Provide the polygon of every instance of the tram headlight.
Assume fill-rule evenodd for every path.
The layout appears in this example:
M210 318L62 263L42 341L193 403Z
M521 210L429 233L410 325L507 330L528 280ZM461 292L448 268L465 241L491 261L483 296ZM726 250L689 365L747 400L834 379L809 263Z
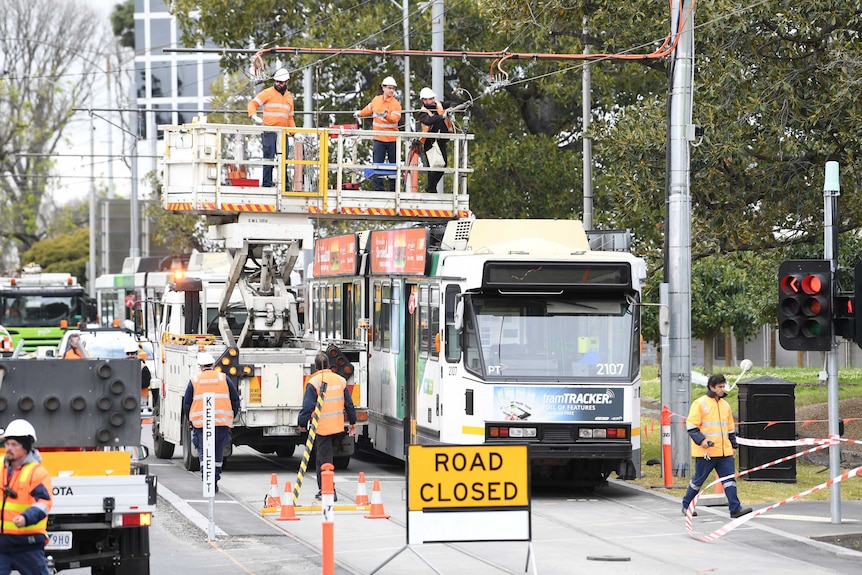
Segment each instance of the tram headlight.
M580 428L578 432L578 437L582 439L604 439L608 438L617 439L624 439L628 436L626 428Z
M493 426L488 428L488 436L494 438L537 438L537 428L533 427L515 427Z

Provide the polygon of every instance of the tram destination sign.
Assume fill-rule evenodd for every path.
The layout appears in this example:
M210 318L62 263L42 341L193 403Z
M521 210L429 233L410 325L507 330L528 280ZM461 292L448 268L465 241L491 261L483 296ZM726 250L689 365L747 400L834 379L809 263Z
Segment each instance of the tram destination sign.
M313 273L315 277L350 275L355 275L357 271L357 239L355 234L348 234L339 236L318 239L315 243L314 252Z
M427 232L426 228L410 228L385 231L372 231L370 238L370 269L372 274L391 274L424 275L426 270Z
M485 263L483 278L483 286L493 288L521 289L543 287L563 289L576 287L587 288L605 288L609 287L624 288L631 288L631 271L628 263L580 263L558 262L500 262L490 261Z

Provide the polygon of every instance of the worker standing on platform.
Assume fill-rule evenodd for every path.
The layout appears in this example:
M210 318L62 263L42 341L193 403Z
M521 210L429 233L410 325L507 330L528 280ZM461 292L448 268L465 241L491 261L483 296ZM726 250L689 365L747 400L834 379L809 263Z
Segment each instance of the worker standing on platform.
M295 111L294 99L292 95L287 89L287 83L290 77L289 72L284 68L279 68L273 76L274 86L264 89L249 102L247 109L249 117L258 125L280 127L295 127L294 111ZM267 160L274 159L277 151L278 132L264 132L262 136L263 158ZM273 187L273 166L264 166L263 170L262 187ZM263 108L262 118L257 115L257 109L262 106Z
M434 133L452 133L452 127L449 110L444 110L444 105L439 101L432 89L426 87L421 90L419 95L422 103L418 116L423 132ZM447 145L447 140L425 137L423 143L423 149L427 152L436 142L443 157L444 166L448 166ZM423 192L428 193L436 193L439 181L443 178L443 171L429 171L427 185Z
M373 130L379 131L398 132L402 111L402 106L395 97L396 83L393 77L387 76L381 83L382 94L377 96L365 107L353 114L356 119L373 116ZM374 165L388 162L394 164L396 160L397 135L380 135L373 137L373 148L372 153ZM373 178L373 187L375 191L383 191L384 187L382 178L377 176ZM395 191L395 179L389 179L389 191Z

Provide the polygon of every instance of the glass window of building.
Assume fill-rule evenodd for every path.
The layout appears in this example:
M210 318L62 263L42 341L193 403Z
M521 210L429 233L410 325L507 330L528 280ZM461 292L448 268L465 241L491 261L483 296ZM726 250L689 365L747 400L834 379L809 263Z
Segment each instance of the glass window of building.
M151 82L151 92L150 97L155 98L166 98L172 96L172 90L171 75L172 71L171 62L153 62L150 64Z
M179 61L177 64L177 95L181 97L191 97L198 96L198 66L196 61Z
M171 33L172 25L171 19L161 18L152 18L150 21L150 42L149 47L152 54L159 54L162 48L170 47L172 43Z

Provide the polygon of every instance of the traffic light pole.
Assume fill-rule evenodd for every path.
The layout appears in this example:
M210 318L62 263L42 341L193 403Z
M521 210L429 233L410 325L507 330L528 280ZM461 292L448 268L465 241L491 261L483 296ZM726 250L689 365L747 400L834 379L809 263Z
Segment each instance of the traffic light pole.
M838 266L837 239L837 230L835 224L838 212L838 198L840 194L838 162L826 162L824 189L824 259L830 262L832 279L831 284L833 292L830 299L830 306L835 300L836 275ZM828 416L829 414L828 431L830 437L839 436L839 395L837 351L838 343L835 334L834 322L832 322L831 348L827 353L827 364ZM841 491L840 481L831 485L830 500L831 523L841 524ZM839 444L829 446L830 477L840 476L841 449Z

